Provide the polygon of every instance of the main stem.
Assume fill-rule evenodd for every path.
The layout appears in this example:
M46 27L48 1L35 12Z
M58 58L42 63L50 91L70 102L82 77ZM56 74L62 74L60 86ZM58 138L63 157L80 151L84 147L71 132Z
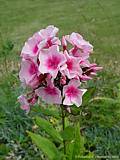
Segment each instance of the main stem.
M64 132L65 126L65 118L64 107L65 106L61 105L62 117L62 128ZM66 144L65 140L63 140L64 150L64 154L66 154Z

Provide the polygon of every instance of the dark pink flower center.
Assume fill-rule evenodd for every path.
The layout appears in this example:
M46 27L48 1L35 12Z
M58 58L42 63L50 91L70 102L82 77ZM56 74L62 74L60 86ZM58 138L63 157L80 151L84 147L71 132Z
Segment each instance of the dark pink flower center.
M29 71L30 74L32 75L37 73L37 67L33 62L30 66Z
M50 38L47 42L48 46L49 47L53 45L51 40Z
M67 59L66 65L67 63L67 68L70 70L72 70L73 66L73 62L70 58L68 61Z
M72 51L73 55L76 54L76 53L78 50L77 46L76 45Z
M73 86L72 86L68 87L68 88L66 92L66 95L69 97L74 97L78 96L79 93L78 89Z
M50 57L49 59L48 57L47 64L48 69L52 69L53 70L57 69L58 65L60 62L60 58L54 55L55 56Z
M33 49L33 53L36 54L38 50L38 46L36 44L35 47Z
M64 44L63 47L63 51L67 50L67 48Z
M50 95L56 95L57 93L55 88L49 86L45 88L46 93Z
M81 54L83 53L83 49L82 48L78 48L76 45L72 51L72 53L75 57L79 57L80 55L78 54L82 53ZM78 52L79 50L80 52Z

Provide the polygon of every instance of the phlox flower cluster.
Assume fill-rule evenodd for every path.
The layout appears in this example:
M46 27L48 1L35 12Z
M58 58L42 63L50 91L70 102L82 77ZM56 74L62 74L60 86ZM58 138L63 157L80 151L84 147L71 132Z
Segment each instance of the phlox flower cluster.
M86 91L86 89L80 89L81 83L92 79L92 77L97 74L95 73L101 69L101 67L98 67L97 64L91 64L88 59L93 50L93 46L87 41L78 33L73 32L72 34L63 36L61 40L57 37L58 28L51 25L46 28L41 30L28 39L23 48L21 52L21 68L19 74L20 80L25 88L29 88L30 92L22 95L18 97L22 109L28 112L31 106L37 103L39 97L45 102L49 104L61 104L70 106L74 104L78 107L82 104L82 97Z

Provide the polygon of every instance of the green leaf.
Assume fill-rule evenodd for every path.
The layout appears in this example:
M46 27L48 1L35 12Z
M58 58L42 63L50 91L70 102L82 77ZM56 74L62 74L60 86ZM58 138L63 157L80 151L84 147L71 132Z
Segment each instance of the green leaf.
M80 128L79 124L77 124L74 131L75 135L74 133L74 138L69 144L68 142L67 148L67 152L68 158L69 160L73 160L80 159L80 156L84 156L83 155L85 151L84 144L84 137L81 136L80 132Z
M47 116L52 116L58 119L60 118L60 116L58 112L56 110L52 109L46 109L48 108L45 109L41 107L37 108L39 107L37 107L32 110L40 112L43 114Z
M61 155L58 151L54 144L48 139L44 137L43 137L40 135L30 132L28 132L34 144L35 143L38 147L38 148L42 150L43 151L45 155L47 155L50 160L56 160L56 159L60 160L61 159Z
M56 132L58 131L54 129L51 123L44 119L40 117L36 117L36 123L39 127L40 125L40 128L46 131L46 133L48 133L53 139L54 140L58 142L62 142L63 140L60 134L58 133L60 132Z
M71 160L72 160L73 151L74 145L74 141L71 141L71 142L67 144L66 148L67 152L67 156L68 158L66 159Z
M74 128L71 126L67 126L69 127L66 127L64 131L61 132L61 135L64 140L70 141L74 139Z
M80 132L80 128L79 123L78 123L75 128L75 139L73 151L73 159L76 159L75 155L76 156L82 156L85 150L84 145L84 138L85 137L81 136Z

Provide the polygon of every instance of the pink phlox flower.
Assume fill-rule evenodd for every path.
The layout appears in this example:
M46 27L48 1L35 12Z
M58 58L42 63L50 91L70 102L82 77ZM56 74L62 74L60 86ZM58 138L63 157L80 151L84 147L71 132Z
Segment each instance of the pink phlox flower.
M97 72L103 69L103 67L96 66L98 65L95 63L90 65L91 73L90 74L94 76L95 75L97 75Z
M32 79L31 79L27 85L28 86L32 88L33 89L37 88L40 84L40 81L38 76L36 76Z
M60 69L60 68L66 61L65 55L61 52L58 51L58 46L55 45L51 47L47 50L43 50L40 52L39 59L40 61L39 70L42 74L46 73L50 73L54 79L56 77L58 72Z
M82 68L83 72L82 76L80 77L81 81L82 79L83 81L92 79L92 76L95 76L99 70L100 71L102 68L103 67L98 67L97 64L93 63L95 64L89 64L88 68L87 66Z
M38 68L37 64L32 61L33 60L27 59L22 59L21 65L21 69L19 73L19 75L21 82L22 82L29 86L34 87L37 85L38 81L38 74L39 76Z
M28 113L30 110L30 106L27 99L25 95L22 95L18 97L18 100L21 105L22 106L20 106L22 110L24 110Z
M82 66L83 73L80 77L80 80L85 82L86 81L93 79L91 78L93 77L89 77L91 76L85 74L84 72L84 68L85 68L89 69L91 64L90 63L87 59L85 60L81 60L80 63L81 68ZM85 71L86 71L86 70L85 69Z
M30 37L26 43L25 41L25 44L21 52L21 57L27 59L28 58L32 58L32 59L37 57L39 52L38 44L40 43L41 39L39 34L37 33L39 32L35 33L31 38Z
M54 25L50 25L44 29L40 30L39 33L40 37L43 39L51 38L55 37L59 30L58 28L53 26Z
M93 47L88 41L84 40L82 36L80 34L74 32L70 35L67 35L66 38L66 40L74 46L70 51L70 53L74 55L76 57L81 57L82 59L86 59L90 56L88 55L93 51Z
M71 55L70 56L66 50L64 53L64 54L66 58L67 61L65 63L61 68L61 73L65 74L69 79L75 78L76 77L82 75L82 68L81 70L80 66L79 62L80 64L80 59L77 57L75 57Z
M39 89L35 89L37 90L35 91L38 96L42 98L42 100L49 104L61 104L62 102L61 92L58 88L54 86L53 81L52 82L49 78L47 81L47 86L38 88Z
M56 37L51 38L53 39L46 39L40 42L38 46L39 48L39 50L44 49L46 49L52 46L53 45L61 45L61 44L60 40Z
M57 32L58 34L59 29L58 28L53 26L54 25L51 25L46 28L39 31L39 34L42 40L39 44L39 48L40 50L43 49L51 47L53 45L61 45L61 42L58 37L56 37Z
M88 59L83 60L85 59L82 60L81 58L80 65L82 67L90 67L91 64L90 63Z
M86 81L91 80L93 78L89 76L88 76L84 74L80 76L80 80L85 82Z
M68 42L74 46L80 47L79 46L79 41L83 40L83 37L79 34L74 32L72 33L70 34L72 35L66 35L65 38Z
M82 98L83 94L88 90L84 89L79 89L80 83L78 80L73 79L71 80L70 80L69 84L64 86L63 91L63 95L65 98L63 102L64 105L72 105L75 104L78 108L82 103Z
M91 64L90 63L90 68L94 71L99 71L104 68L102 67L97 66L97 64L95 63Z

